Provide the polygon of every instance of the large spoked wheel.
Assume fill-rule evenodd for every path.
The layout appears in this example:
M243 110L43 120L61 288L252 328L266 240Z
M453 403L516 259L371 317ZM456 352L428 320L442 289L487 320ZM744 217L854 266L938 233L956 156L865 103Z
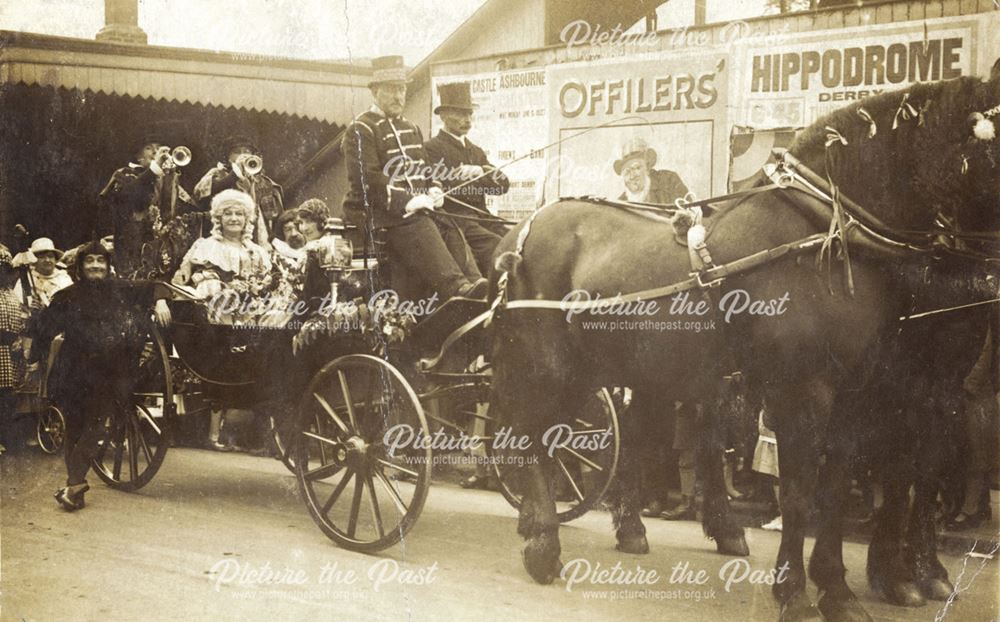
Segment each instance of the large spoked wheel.
M41 450L48 454L55 454L64 446L66 425L63 413L55 405L50 405L37 416L36 439Z
M105 423L106 432L93 463L94 470L100 479L113 488L131 492L139 489L151 481L162 464L170 442L170 434L176 412L168 352L162 334L152 325L140 359L139 374L132 406L125 410L112 413Z
M610 393L603 388L588 397L577 416L569 424L564 437L574 439L566 443L561 443L552 453L554 467L550 473L553 490L556 496L557 516L561 522L568 522L583 515L599 503L613 480L619 457L620 439L617 412ZM518 464L520 457L507 450L492 449L492 445L487 443L491 462L498 479L501 493L515 509L520 509L526 480L524 467ZM491 418L488 425L497 426L497 422Z
M341 547L360 552L375 552L396 544L414 525L423 507L431 481L431 449L428 440L429 431L423 409L413 389L396 368L382 359L368 355L349 355L335 359L315 374L303 397L298 420L298 430L291 449L300 490L311 516L323 532Z
M287 433L282 431L279 423L273 415L269 415L269 423L270 433L275 447L279 454L279 458L283 465L287 468L294 474L296 471L294 463L294 456L291 450L290 443L286 441L284 437Z

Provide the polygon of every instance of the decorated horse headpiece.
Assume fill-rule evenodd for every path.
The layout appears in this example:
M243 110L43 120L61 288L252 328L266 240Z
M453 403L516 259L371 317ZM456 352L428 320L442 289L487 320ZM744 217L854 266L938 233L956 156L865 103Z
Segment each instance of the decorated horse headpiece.
M972 132L974 137L979 140L988 141L993 140L996 136L996 129L992 118L1000 113L1000 105L999 105L983 112L975 112L970 115L969 119L972 125Z

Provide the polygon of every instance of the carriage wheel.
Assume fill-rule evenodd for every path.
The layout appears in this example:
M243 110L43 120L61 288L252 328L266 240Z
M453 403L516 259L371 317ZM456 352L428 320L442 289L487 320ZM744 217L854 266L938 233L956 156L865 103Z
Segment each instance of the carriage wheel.
M107 431L92 465L98 477L112 488L131 492L139 489L151 481L162 464L170 441L170 434L176 413L168 353L164 340L158 329L153 326L140 360L139 376L132 408L110 414L105 425Z
M300 490L312 517L323 532L341 547L360 552L375 552L396 544L413 526L423 507L431 480L431 449L429 443L410 442L403 447L386 441L428 440L429 432L423 409L413 389L396 368L382 359L368 355L349 355L335 359L314 375L302 399L296 437L292 451Z
M36 439L41 450L48 454L55 454L64 446L66 425L63 413L55 405L51 405L38 415L36 430Z
M552 487L556 496L557 515L561 523L580 517L598 504L612 482L618 464L620 439L616 408L607 389L602 388L587 399L577 416L570 424L570 437L596 441L593 449L582 448L570 443L553 451ZM515 509L520 509L523 493L523 475L526 469L517 466L517 456L509 450L498 450L487 444L491 462L498 479L501 493ZM497 421L491 421L491 425L497 425Z
M279 453L279 458L283 465L293 473L296 473L294 462L294 456L291 450L290 443L285 440L273 415L268 415L270 431L275 447Z

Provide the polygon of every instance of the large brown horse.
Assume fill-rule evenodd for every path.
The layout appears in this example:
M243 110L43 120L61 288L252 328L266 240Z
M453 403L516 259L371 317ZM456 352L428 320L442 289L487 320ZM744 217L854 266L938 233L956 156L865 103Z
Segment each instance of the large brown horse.
M995 298L992 258L955 250L969 240L954 232L992 232L1000 228L1000 143L989 120L1000 103L1000 82L964 78L881 95L829 115L806 130L790 150L807 166L868 212L865 218L884 238L845 233L848 254L837 241L818 266L815 252L787 254L756 268L729 276L713 294L712 306L741 297L760 302L736 313L700 315L665 298L654 311L647 306L619 309L628 316L579 315L539 308L501 308L495 319L492 405L519 433L531 435L534 466L517 530L528 541L522 555L526 569L537 582L549 583L560 573L558 527L541 436L548 427L571 417L577 400L595 386L629 386L663 400L699 401L706 405L701 457L706 534L723 544L736 535L728 519L723 483L711 465L720 448L723 376L740 368L773 412L780 451L783 529L776 567L788 567L774 591L786 620L819 617L807 594L802 542L809 512L815 500L819 519L809 575L821 589L819 609L829 620L869 620L844 580L840 529L848 488L847 467L858 437L849 430L899 429L899 445L882 447L884 454L912 455L904 429L929 429L947 410L983 341L985 306L902 322L899 318L921 311ZM520 253L512 254L527 223L520 224L502 242L497 255L508 276L492 278L494 295L505 279L507 300L560 300L577 289L606 298L684 281L692 270L688 249L676 242L672 227L642 213L590 201L564 199L541 210L532 221ZM798 190L781 189L730 202L708 220L708 247L717 266L830 230L834 212L823 202ZM920 551L903 555L900 503L906 492L894 490L876 537L875 574L886 592L923 588L932 596L948 584L935 555L929 511L914 511L908 538ZM647 547L630 481L612 504L619 550L644 553ZM918 502L933 497L932 473L916 480ZM934 251L928 232L939 232L946 243ZM590 320L633 320L629 324L587 324ZM641 430L623 439L626 446L642 441Z

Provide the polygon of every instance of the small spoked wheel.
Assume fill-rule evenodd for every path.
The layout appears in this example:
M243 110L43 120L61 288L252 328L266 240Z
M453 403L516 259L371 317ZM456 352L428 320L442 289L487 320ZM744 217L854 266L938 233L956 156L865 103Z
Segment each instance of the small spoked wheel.
M609 391L603 387L588 397L574 419L561 432L561 440L552 442L552 467L549 473L556 498L557 514L560 522L568 522L583 515L599 503L613 480L618 463L620 442L617 412ZM487 444L491 461L503 495L515 509L520 509L526 478L526 471L517 455L508 450L493 449ZM489 426L501 425L491 418Z
M174 402L169 359L164 340L154 325L140 358L138 381L131 406L110 414L105 423L105 433L93 462L93 468L98 477L112 488L131 492L141 488L151 481L162 464L170 442L170 433L176 410Z
M36 427L36 439L41 450L48 454L56 454L64 446L66 425L63 413L55 405L50 405L39 414Z
M303 396L297 422L297 433L291 451L301 493L312 518L326 535L341 547L360 552L375 552L396 544L412 528L422 509L430 484L432 463L427 422L417 395L399 371L383 359L368 355L348 355L333 360L316 373Z

